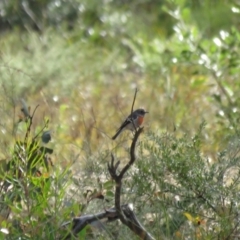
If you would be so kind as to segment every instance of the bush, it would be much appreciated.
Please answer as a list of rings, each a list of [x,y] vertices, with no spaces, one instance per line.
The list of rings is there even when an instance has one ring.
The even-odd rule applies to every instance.
[[[23,100],[22,110],[18,121],[15,126],[14,133],[14,137],[19,125],[25,125],[25,134],[22,133],[22,139],[16,139],[12,148],[11,154],[9,159],[1,159],[1,203],[0,207],[1,221],[1,238],[8,239],[14,239],[18,238],[29,239],[52,239],[59,234],[58,226],[61,222],[63,216],[69,216],[69,212],[62,211],[64,206],[64,201],[66,198],[65,191],[69,184],[71,175],[68,167],[64,170],[58,167],[53,166],[51,155],[54,151],[44,145],[51,140],[49,131],[44,131],[48,126],[48,121],[45,122],[43,127],[34,135],[33,129],[32,125],[37,108],[32,113]]]

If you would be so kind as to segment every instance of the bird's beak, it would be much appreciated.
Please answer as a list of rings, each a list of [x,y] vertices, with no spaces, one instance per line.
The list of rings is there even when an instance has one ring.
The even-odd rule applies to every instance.
[[[150,112],[145,111],[145,114]]]

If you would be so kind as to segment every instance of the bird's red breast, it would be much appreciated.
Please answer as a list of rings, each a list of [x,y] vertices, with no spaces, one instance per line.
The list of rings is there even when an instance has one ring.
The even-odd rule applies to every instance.
[[[138,116],[138,123],[139,127],[143,122],[144,120],[144,116]]]

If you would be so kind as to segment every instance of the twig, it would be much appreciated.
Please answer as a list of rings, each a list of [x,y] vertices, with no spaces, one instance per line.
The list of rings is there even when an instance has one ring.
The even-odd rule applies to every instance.
[[[35,108],[31,117],[32,118],[33,118],[37,109],[40,105],[38,104]]]
[[[26,143],[30,132],[31,128],[33,122],[32,121],[34,116],[37,109],[40,105],[37,105],[34,110],[32,116],[29,116],[30,121],[25,135],[24,143]]]
[[[131,111],[131,115],[132,115],[135,102],[138,90],[136,87],[135,92],[132,104]],[[132,118],[131,120],[135,129],[136,132],[137,129],[133,120]]]
[[[96,214],[93,215],[93,214],[83,216],[74,218],[73,221],[70,221],[63,224],[62,227],[64,227],[72,223],[73,224],[72,229],[70,234],[69,234],[64,238],[65,240],[70,239],[72,235],[76,236],[83,228],[89,224],[94,223],[92,222],[98,221],[102,219],[107,219],[107,221],[113,221],[119,218],[116,210],[115,208],[110,208],[112,209],[107,209],[106,211]],[[121,206],[124,207],[124,206],[125,205]]]
[[[133,110],[136,98],[138,90],[136,87],[134,97],[132,104],[131,111],[131,115],[133,112]]]
[[[45,121],[44,125],[41,129],[36,135],[33,139],[33,142],[42,132],[43,134],[43,131],[47,126],[49,124],[49,120],[48,120],[46,121]]]

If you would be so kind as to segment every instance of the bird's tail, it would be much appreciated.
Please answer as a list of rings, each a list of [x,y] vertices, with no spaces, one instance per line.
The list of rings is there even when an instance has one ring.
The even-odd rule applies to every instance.
[[[122,128],[120,128],[112,138],[112,140],[115,140],[121,132],[122,130]]]

